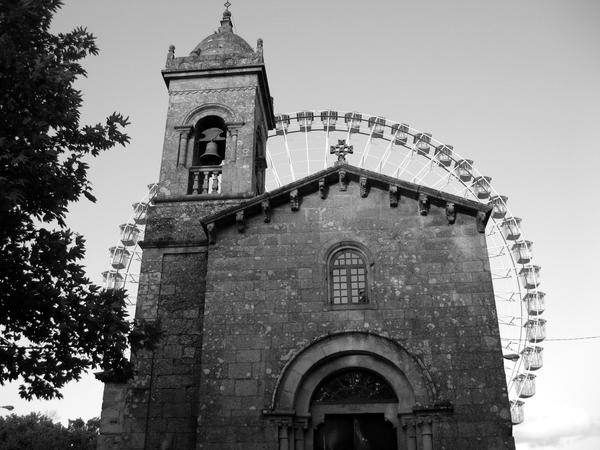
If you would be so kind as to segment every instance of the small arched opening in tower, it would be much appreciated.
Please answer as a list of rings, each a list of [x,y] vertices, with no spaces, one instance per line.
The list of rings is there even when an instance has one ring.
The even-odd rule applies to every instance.
[[[194,135],[194,145],[193,166],[210,166],[221,165],[225,158],[226,140],[226,128],[224,120],[220,117],[216,116],[208,116],[199,120],[195,126]]]

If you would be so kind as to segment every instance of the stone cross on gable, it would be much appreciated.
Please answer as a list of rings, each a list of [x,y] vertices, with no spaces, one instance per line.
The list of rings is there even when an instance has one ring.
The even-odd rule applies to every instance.
[[[347,145],[345,139],[339,139],[337,146],[330,146],[330,154],[336,154],[338,158],[336,164],[347,162],[345,158],[346,154],[353,154],[353,145]]]

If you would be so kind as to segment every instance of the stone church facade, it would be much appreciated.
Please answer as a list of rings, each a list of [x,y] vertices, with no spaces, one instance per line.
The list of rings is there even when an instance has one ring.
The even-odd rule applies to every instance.
[[[176,57],[171,47],[163,75],[170,94],[158,195],[149,211],[144,242],[136,317],[158,323],[162,332],[158,348],[133,355],[137,375],[126,383],[105,383],[99,450],[186,449],[344,450],[349,449],[514,449],[493,290],[484,233],[491,207],[349,165],[343,157],[343,142],[338,162],[334,166],[271,192],[264,193],[266,135],[275,122],[260,40],[255,50],[233,32],[230,12],[225,11],[219,31],[203,40],[188,57]]]

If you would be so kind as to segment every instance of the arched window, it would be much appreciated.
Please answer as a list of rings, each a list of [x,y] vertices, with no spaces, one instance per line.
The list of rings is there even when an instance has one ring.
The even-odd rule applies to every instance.
[[[225,158],[226,138],[226,128],[223,118],[216,116],[208,116],[199,120],[195,126],[194,135],[194,143],[193,166],[209,166],[220,165]]]
[[[369,303],[368,294],[368,271],[365,257],[358,249],[350,247],[344,247],[334,252],[329,259],[328,267],[329,271],[330,301],[333,305],[356,304],[365,304]]]

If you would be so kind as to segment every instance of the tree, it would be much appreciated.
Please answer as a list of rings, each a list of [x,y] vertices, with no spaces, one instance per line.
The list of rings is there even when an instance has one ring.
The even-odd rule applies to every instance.
[[[37,450],[60,449],[85,450],[95,450],[99,431],[99,418],[90,419],[86,422],[82,419],[69,420],[69,425],[65,428],[61,423],[55,423],[48,417],[39,413],[31,413],[25,416],[12,415],[5,417],[0,417],[0,450]]]
[[[117,145],[125,145],[130,140],[124,131],[129,119],[113,112],[102,124],[80,126],[82,95],[74,86],[75,79],[87,75],[80,62],[85,56],[98,54],[94,36],[82,28],[55,35],[48,31],[52,17],[61,6],[61,0],[3,0],[0,4],[0,384],[21,378],[20,395],[26,399],[61,397],[59,390],[66,382],[78,379],[85,370],[98,367],[106,374],[123,378],[129,374],[130,366],[123,354],[128,344],[127,338],[130,326],[126,319],[124,293],[120,291],[104,291],[89,281],[80,262],[84,255],[84,239],[69,229],[65,222],[68,205],[83,197],[95,202],[87,176],[88,160]]]

